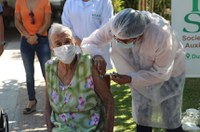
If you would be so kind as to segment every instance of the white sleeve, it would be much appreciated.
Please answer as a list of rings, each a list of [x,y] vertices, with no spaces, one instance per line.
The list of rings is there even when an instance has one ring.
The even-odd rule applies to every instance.
[[[73,36],[76,36],[76,34],[74,33],[72,24],[70,20],[70,16],[68,15],[70,15],[69,10],[69,4],[70,0],[67,0],[64,5],[63,10],[61,17],[62,24],[65,26],[70,28],[73,34]]]
[[[151,47],[153,47],[154,50],[151,55],[153,56],[154,60],[154,62],[152,66],[147,69],[141,70],[137,71],[139,72],[135,72],[128,74],[132,77],[132,81],[130,85],[136,88],[139,88],[154,85],[168,80],[171,76],[172,72],[174,68],[174,64],[176,56],[176,53],[178,49],[178,43],[173,43],[172,38],[173,38],[171,33],[169,32],[171,31],[163,31],[160,27],[160,30],[159,31],[152,27],[152,28],[148,30],[146,34],[143,36]]]
[[[111,25],[110,21],[108,22],[102,27],[93,32],[89,37],[83,39],[82,43],[81,44],[81,48],[84,53],[88,53],[92,55],[102,55],[101,48],[107,44],[109,44],[110,41],[111,43],[112,37],[112,32],[111,34],[110,23]]]
[[[110,0],[105,0],[104,3],[102,14],[101,18],[102,22],[101,23],[101,28],[106,22],[110,21],[109,20],[113,15],[113,10],[112,1]]]

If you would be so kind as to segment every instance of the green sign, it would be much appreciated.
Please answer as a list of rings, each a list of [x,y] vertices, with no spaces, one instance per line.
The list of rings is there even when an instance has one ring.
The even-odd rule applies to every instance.
[[[193,54],[189,53],[186,53],[186,58],[187,60],[194,59],[192,60],[196,59],[200,59],[200,55],[198,54],[191,53]]]
[[[199,0],[193,0],[192,7],[192,11],[185,16],[184,18],[185,22],[191,25],[195,25],[196,29],[192,30],[188,30],[185,26],[183,29],[183,32],[190,33],[195,33],[200,32],[200,15],[200,10],[198,6],[199,6]],[[199,18],[199,19],[195,20],[197,19],[193,19],[195,18]]]

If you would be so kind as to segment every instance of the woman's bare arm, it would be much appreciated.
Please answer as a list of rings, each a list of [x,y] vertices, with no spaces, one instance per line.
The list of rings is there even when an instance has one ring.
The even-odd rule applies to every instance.
[[[105,121],[104,131],[107,132],[113,132],[114,120],[114,100],[112,94],[110,90],[110,79],[109,77],[102,79],[99,78],[99,74],[95,68],[93,66],[92,71],[92,75],[94,82],[95,86],[95,90],[96,92],[99,96],[103,102],[103,103],[105,107],[106,112],[105,119],[106,123]]]
[[[52,110],[50,104],[48,94],[48,88],[47,84],[48,84],[46,80],[46,87],[45,91],[46,99],[45,111],[46,117],[47,131],[50,132],[51,132],[52,126],[53,126],[50,120]]]
[[[47,31],[51,23],[51,13],[45,13],[44,22],[42,26],[38,32],[37,33],[41,35],[46,31]]]
[[[28,39],[30,36],[29,34],[24,27],[22,23],[22,21],[21,17],[19,13],[15,13],[15,25],[18,30],[24,37]]]

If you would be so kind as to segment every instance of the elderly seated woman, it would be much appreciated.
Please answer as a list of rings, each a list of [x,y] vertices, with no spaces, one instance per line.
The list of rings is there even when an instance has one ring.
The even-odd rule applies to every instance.
[[[54,23],[51,27],[49,33],[50,47],[55,57],[54,57],[46,63],[46,109],[47,127],[48,131],[56,131],[71,132],[78,131],[82,132],[91,131],[102,131],[109,132],[113,131],[114,117],[114,101],[112,95],[110,91],[110,79],[101,79],[93,63],[90,55],[86,54],[81,54],[79,47],[75,45],[71,30],[67,27],[60,24]]]

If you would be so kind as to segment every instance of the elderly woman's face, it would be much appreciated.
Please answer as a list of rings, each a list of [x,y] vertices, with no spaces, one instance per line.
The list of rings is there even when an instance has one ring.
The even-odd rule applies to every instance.
[[[68,45],[69,44],[73,45],[72,36],[71,36],[66,32],[62,32],[64,33],[56,34],[52,35],[51,40],[52,45],[50,46],[53,48],[59,47],[63,45]]]

